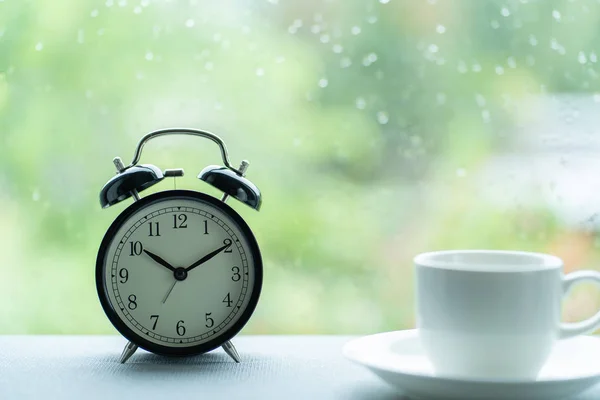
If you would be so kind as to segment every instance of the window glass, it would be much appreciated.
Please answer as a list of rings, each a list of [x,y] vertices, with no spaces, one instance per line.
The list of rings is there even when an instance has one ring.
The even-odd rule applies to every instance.
[[[600,58],[600,7],[596,1],[555,1],[239,0],[216,1],[84,0],[40,1],[0,0],[0,317],[1,333],[103,333],[114,332],[99,306],[94,283],[95,257],[104,232],[130,201],[102,211],[97,198],[102,185],[115,173],[112,158],[119,155],[128,162],[141,135],[163,127],[184,126],[211,130],[223,138],[235,163],[247,158],[251,164],[247,175],[265,194],[260,213],[230,201],[254,229],[266,261],[263,295],[246,333],[361,333],[414,327],[412,257],[421,251],[460,248],[516,249],[549,252],[564,258],[567,271],[598,266],[599,146]],[[143,194],[178,186],[219,195],[194,177],[204,166],[221,162],[216,146],[189,138],[160,139],[146,146],[142,161],[166,168],[185,168],[186,177],[167,181]],[[565,304],[565,320],[578,320],[592,313],[600,301],[596,291],[583,287]]]

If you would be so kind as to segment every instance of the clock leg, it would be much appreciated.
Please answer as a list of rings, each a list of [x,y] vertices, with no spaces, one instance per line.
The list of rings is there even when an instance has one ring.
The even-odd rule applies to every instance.
[[[131,342],[128,342],[123,351],[120,359],[120,363],[124,364],[136,351],[139,347]]]
[[[232,341],[228,341],[222,345],[223,350],[237,363],[241,363],[240,357],[236,349],[232,343],[230,342]]]

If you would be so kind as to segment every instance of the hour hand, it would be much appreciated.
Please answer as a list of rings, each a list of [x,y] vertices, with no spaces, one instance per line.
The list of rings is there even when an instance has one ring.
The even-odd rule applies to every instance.
[[[166,261],[160,257],[145,249],[143,251],[151,258],[156,262],[161,265],[170,270],[174,272],[175,268]]]

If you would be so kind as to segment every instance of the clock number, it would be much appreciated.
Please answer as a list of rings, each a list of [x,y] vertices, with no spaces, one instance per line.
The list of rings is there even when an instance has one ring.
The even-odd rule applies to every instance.
[[[230,293],[228,293],[224,300],[222,302],[227,304],[227,308],[228,307],[230,308],[232,305],[232,300],[230,298]]]
[[[156,328],[159,317],[159,315],[152,315],[151,314],[150,319],[155,319],[154,322],[152,329],[153,330],[157,329]]]
[[[211,314],[213,313],[206,313],[205,317],[206,321],[206,328],[212,328],[214,325],[214,321],[211,317]]]
[[[186,329],[184,325],[183,326],[184,322],[185,321],[181,320],[177,322],[176,328],[177,334],[180,336],[184,336],[186,332]]]
[[[130,256],[132,256],[141,255],[143,250],[143,246],[141,242],[137,241],[135,242],[130,242]]]
[[[120,279],[121,277],[120,283],[124,284],[125,283],[128,281],[128,271],[126,268],[122,268],[119,272]]]
[[[231,239],[225,239],[223,243],[225,244],[223,245],[229,246],[225,249],[224,253],[232,253],[232,251],[231,247],[232,243]]]
[[[137,307],[136,299],[137,301],[137,299],[135,295],[133,294],[131,294],[128,298],[129,302],[128,307],[130,310],[135,310]]]
[[[232,277],[232,281],[237,282],[241,279],[240,271],[239,267],[235,266],[233,267],[232,268],[233,275]]]
[[[161,236],[160,233],[159,226],[159,222],[149,222],[149,235],[150,237],[157,236]]]
[[[173,229],[180,229],[187,228],[187,215],[185,214],[174,214],[173,217],[174,220]]]
[[[208,222],[206,219],[204,222],[204,234],[206,235],[210,234],[208,232]]]

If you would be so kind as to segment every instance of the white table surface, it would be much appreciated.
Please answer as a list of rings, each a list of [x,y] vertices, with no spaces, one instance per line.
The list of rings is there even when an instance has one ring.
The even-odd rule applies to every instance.
[[[341,347],[351,338],[338,336],[240,336],[233,341],[242,358],[242,364],[236,364],[220,349],[206,355],[190,358],[165,358],[139,350],[124,366],[117,361],[126,340],[116,336],[0,336],[0,399],[75,399],[79,400],[98,399],[127,399],[132,400],[173,399],[245,399],[322,400],[337,399],[360,400],[404,400],[408,398],[398,394],[368,371],[344,359],[341,354]],[[600,400],[600,385],[573,399],[574,400]]]

